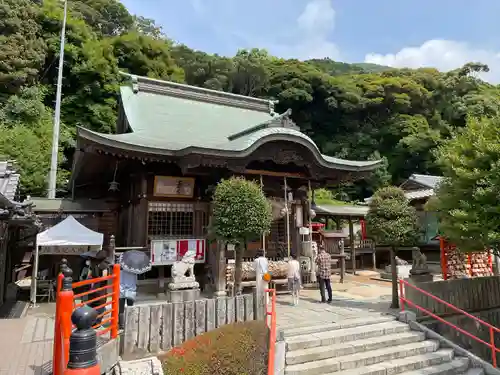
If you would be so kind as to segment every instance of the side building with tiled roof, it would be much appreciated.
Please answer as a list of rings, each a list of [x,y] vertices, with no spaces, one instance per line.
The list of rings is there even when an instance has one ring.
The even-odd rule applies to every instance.
[[[301,131],[291,118],[291,110],[275,113],[275,101],[255,98],[137,76],[129,76],[129,83],[121,87],[118,120],[115,134],[102,134],[83,128],[78,128],[76,150],[70,184],[74,199],[106,200],[116,206],[117,229],[116,240],[117,246],[150,248],[157,265],[149,277],[163,278],[168,269],[161,266],[171,264],[175,259],[157,249],[188,247],[183,241],[189,240],[198,250],[208,248],[206,241],[209,223],[211,194],[219,180],[235,175],[240,175],[258,181],[273,204],[274,219],[270,234],[263,240],[250,244],[246,256],[253,257],[256,249],[265,248],[269,257],[284,257],[290,251],[299,253],[302,246],[302,237],[299,233],[299,227],[307,225],[309,218],[308,193],[309,189],[364,177],[376,168],[380,162],[347,160],[324,155],[312,139]],[[285,195],[289,206],[289,227],[283,214]],[[215,260],[206,255],[198,261],[211,263]]]
[[[16,171],[13,161],[0,161],[0,306],[4,303],[5,299],[6,285],[17,280],[12,279],[13,265],[22,263],[22,259],[25,258],[25,248],[21,245],[20,237],[23,229],[27,229],[31,232],[36,233],[36,229],[39,224],[37,217],[33,215],[31,209],[32,203],[28,201],[24,202],[17,201],[18,197],[18,191],[20,180],[20,174]],[[32,253],[28,250],[26,262],[26,267],[29,268],[29,264]]]

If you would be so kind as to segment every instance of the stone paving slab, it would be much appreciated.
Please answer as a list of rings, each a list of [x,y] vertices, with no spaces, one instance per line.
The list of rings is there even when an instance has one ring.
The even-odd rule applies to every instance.
[[[0,320],[0,375],[47,375],[51,374],[52,361],[53,333],[54,325],[52,319],[40,318],[30,316],[22,319],[14,319]]]
[[[391,292],[390,284],[372,283],[365,278],[358,278],[352,275],[347,278],[343,284],[338,283],[338,278],[332,277],[333,300],[331,304],[320,303],[320,295],[319,290],[307,289],[300,290],[300,301],[298,306],[293,306],[291,296],[286,294],[279,294],[277,297],[277,322],[279,327],[295,327],[326,323],[339,322],[348,319],[360,318],[370,316],[379,316],[382,314],[393,313],[390,308]]]

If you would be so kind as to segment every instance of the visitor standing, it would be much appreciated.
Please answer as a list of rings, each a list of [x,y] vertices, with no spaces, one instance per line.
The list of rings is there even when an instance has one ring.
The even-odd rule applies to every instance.
[[[95,323],[96,325],[101,323],[103,319],[103,316],[106,311],[106,307],[104,306],[108,301],[104,298],[108,293],[105,289],[101,289],[107,286],[108,282],[106,281],[99,281],[92,284],[92,290],[95,290],[87,297],[92,301],[88,303],[89,306],[95,309],[98,315]],[[106,255],[105,251],[99,251],[96,255],[91,267],[92,271],[92,277],[97,278],[107,276],[109,272],[109,264],[106,259]]]
[[[331,255],[325,251],[325,247],[321,247],[318,255],[316,259],[316,265],[318,266],[317,275],[319,280],[319,284],[321,297],[321,302],[324,303],[328,302],[328,303],[332,302],[332,297],[331,278]],[[328,294],[328,300],[326,300],[325,295],[325,288]]]
[[[122,268],[120,275],[120,287],[119,310],[119,328],[124,330],[125,321],[124,317],[125,313],[125,306],[133,306],[135,302],[137,291],[137,275],[133,273],[127,271]]]
[[[300,288],[301,284],[300,265],[295,254],[292,254],[288,262],[288,287],[292,295],[292,303],[294,306],[298,305]]]
[[[256,273],[256,284],[257,294],[260,295],[265,294],[265,299],[267,305],[268,302],[268,293],[264,291],[269,288],[269,279],[266,280],[266,276],[268,273],[268,261],[264,254],[263,250],[258,250],[258,256],[254,262],[254,266]]]
[[[92,278],[91,262],[90,259],[86,259],[82,268],[81,273],[80,271],[79,281],[84,281],[89,279]],[[85,285],[80,288],[79,289],[78,294],[87,292],[91,290],[91,285]],[[81,300],[84,301],[88,300],[88,295],[81,296]]]

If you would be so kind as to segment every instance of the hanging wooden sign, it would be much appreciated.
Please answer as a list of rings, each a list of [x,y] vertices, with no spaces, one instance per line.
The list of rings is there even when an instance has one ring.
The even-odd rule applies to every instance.
[[[194,192],[195,179],[190,177],[157,176],[155,176],[154,182],[154,186],[153,195],[157,197],[185,198],[193,198]]]

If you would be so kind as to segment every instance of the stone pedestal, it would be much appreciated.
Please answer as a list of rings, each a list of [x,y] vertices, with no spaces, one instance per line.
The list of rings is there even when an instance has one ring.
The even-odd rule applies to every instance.
[[[168,290],[167,299],[170,302],[181,302],[194,301],[200,299],[200,290],[199,288],[195,288],[193,289],[186,289],[172,290]]]
[[[425,282],[432,282],[433,280],[433,275],[429,272],[428,271],[424,272],[410,272],[409,278],[408,281],[414,284]]]
[[[412,267],[411,265],[398,265],[396,266],[397,270],[398,279],[406,279],[410,277],[410,271]],[[384,279],[390,280],[392,279],[391,266],[389,265],[385,267],[385,272],[380,273],[380,277]]]

